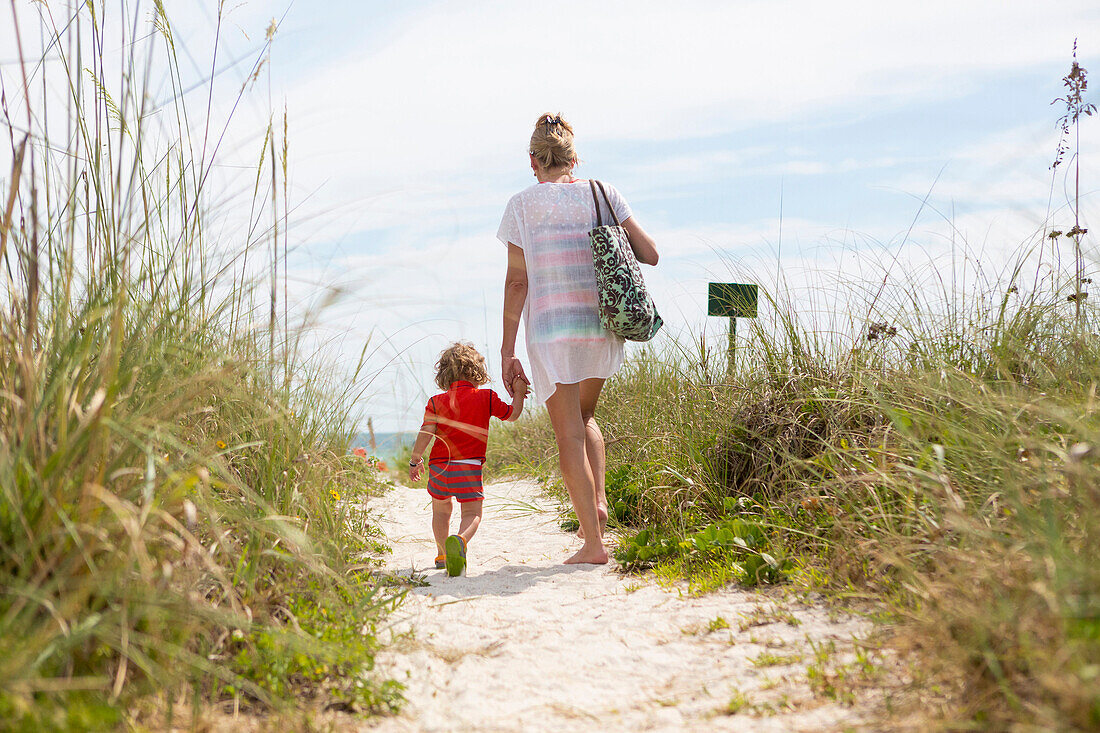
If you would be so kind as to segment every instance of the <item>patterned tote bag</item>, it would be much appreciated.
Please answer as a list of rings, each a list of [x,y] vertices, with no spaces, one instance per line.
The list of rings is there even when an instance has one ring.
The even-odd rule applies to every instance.
[[[604,328],[627,340],[648,341],[654,337],[663,323],[645,286],[638,262],[630,245],[628,235],[614,211],[602,183],[590,180],[597,221],[596,227],[589,232],[595,269],[600,320]],[[600,202],[596,192],[598,186],[614,224],[603,225],[600,209]]]

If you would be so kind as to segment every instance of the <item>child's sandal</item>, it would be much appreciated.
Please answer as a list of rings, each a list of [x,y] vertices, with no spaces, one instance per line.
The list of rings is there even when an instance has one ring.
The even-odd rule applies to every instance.
[[[446,554],[439,554],[435,559],[434,565],[436,569],[446,569]]]
[[[464,572],[466,567],[466,542],[460,535],[451,535],[446,539],[445,546],[446,552],[445,563],[448,574],[453,577],[461,576]]]

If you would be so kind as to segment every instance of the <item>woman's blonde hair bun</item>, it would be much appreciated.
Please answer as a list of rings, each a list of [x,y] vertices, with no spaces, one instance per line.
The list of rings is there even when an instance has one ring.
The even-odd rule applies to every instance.
[[[570,167],[575,164],[577,157],[574,142],[573,127],[559,114],[546,113],[539,116],[531,138],[529,151],[543,168],[549,169],[563,167]]]

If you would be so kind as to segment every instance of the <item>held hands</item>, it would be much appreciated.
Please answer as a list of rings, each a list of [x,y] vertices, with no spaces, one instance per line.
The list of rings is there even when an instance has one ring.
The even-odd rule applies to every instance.
[[[510,397],[515,397],[514,387],[514,383],[517,378],[522,379],[525,385],[531,384],[526,376],[520,360],[515,355],[502,357],[502,380]]]
[[[419,481],[423,473],[424,466],[423,457],[414,465],[410,462],[409,473],[410,481],[415,482]]]
[[[518,373],[514,378],[509,390],[513,397],[524,398],[527,396],[529,389],[529,384],[524,376]]]

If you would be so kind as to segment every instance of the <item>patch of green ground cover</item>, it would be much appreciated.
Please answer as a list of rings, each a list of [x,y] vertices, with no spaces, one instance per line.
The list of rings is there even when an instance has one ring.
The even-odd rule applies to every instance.
[[[361,712],[395,712],[401,704],[403,686],[392,680],[372,680],[373,658],[379,647],[377,639],[377,620],[392,609],[398,597],[380,591],[369,575],[351,576],[352,584],[329,589],[315,582],[287,597],[280,611],[287,623],[279,627],[254,627],[243,633],[235,633],[223,653],[230,668],[242,678],[255,681],[274,697],[289,698],[302,695],[304,691],[321,696],[326,706]],[[223,687],[224,694],[235,695],[241,691],[231,683]]]
[[[659,574],[671,572],[673,576],[691,579],[693,590],[706,591],[736,581],[749,586],[764,583],[774,583],[783,579],[791,566],[787,558],[773,556],[769,550],[773,549],[761,524],[750,519],[732,518],[705,523],[699,530],[686,532],[681,536],[661,533],[657,530],[649,528],[627,535],[620,540],[614,554],[615,559],[626,569],[635,570],[659,565]]]
[[[215,230],[203,187],[217,157],[193,158],[193,130],[166,122],[186,119],[171,27],[161,5],[132,17],[151,60],[138,53],[95,59],[68,55],[102,30],[92,5],[82,5],[61,29],[52,26],[50,3],[41,3],[43,34],[57,59],[41,65],[31,58],[5,68],[4,84],[22,90],[33,135],[13,126],[14,164],[0,196],[0,247],[8,276],[0,305],[0,642],[0,730],[97,730],[136,723],[148,700],[186,700],[195,709],[225,701],[277,709],[304,700],[366,712],[392,709],[400,703],[400,687],[372,672],[379,623],[404,593],[364,573],[382,547],[359,502],[384,488],[379,472],[347,452],[356,386],[337,393],[315,356],[297,352],[298,334],[269,315],[286,293],[243,265],[250,255],[266,274],[278,250],[270,237],[257,236],[236,259],[224,262],[206,232]],[[148,107],[156,68],[166,68],[169,116]],[[257,181],[287,173],[274,156],[275,133],[269,129]],[[271,230],[272,213],[261,188],[254,210],[253,231]],[[45,105],[75,133],[62,140],[46,125]],[[98,39],[96,49],[124,47],[123,38]],[[46,76],[30,87],[13,70]]]

